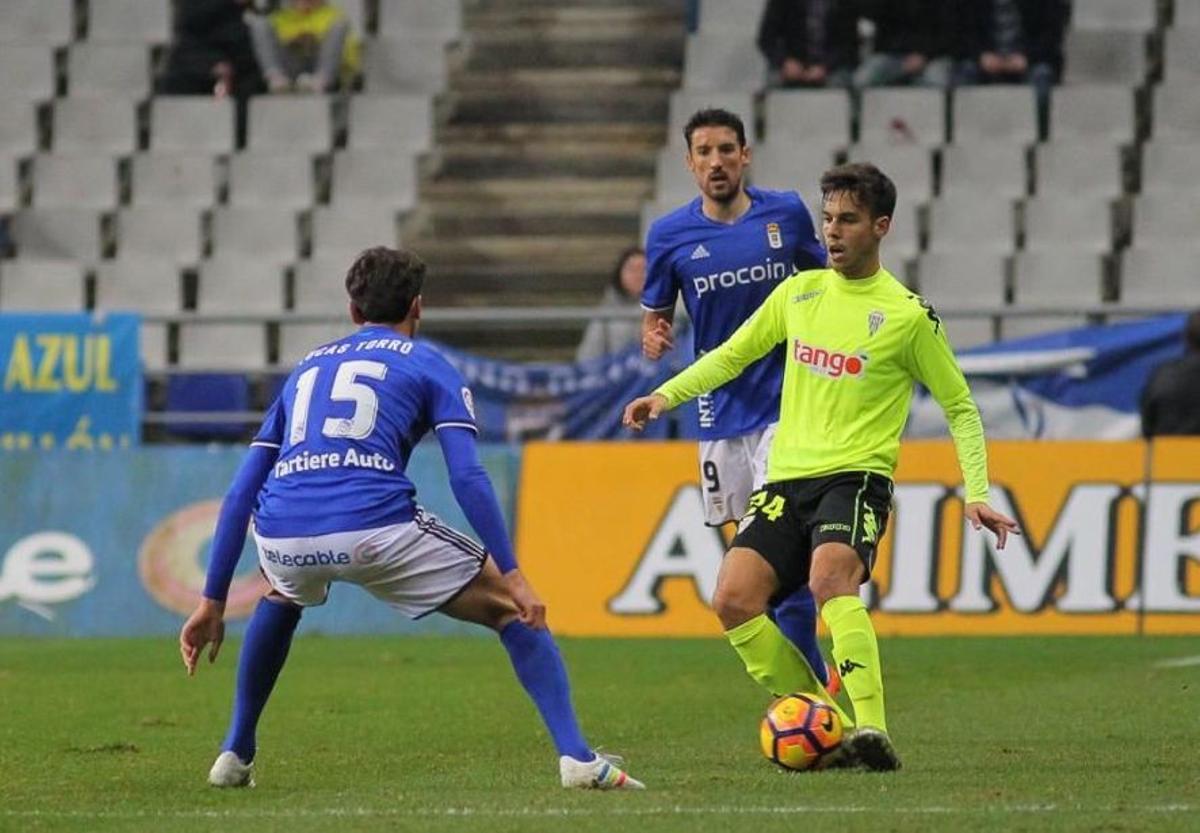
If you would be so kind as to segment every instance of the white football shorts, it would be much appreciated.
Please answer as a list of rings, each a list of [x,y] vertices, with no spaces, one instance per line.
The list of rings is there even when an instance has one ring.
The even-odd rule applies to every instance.
[[[706,525],[719,526],[727,522],[739,520],[745,512],[750,495],[766,481],[767,459],[777,423],[773,423],[760,430],[737,437],[718,440],[700,441],[699,446],[700,473]]]
[[[488,555],[478,543],[418,507],[413,521],[379,528],[296,538],[266,538],[255,532],[261,570],[274,591],[299,606],[315,606],[325,603],[332,581],[355,583],[413,620],[433,612],[456,596],[481,572]]]

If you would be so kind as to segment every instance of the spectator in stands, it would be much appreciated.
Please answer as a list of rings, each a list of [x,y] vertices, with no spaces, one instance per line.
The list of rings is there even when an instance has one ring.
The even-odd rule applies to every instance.
[[[1200,436],[1200,309],[1188,316],[1184,327],[1185,355],[1165,363],[1155,369],[1143,391],[1140,404],[1143,435],[1148,439],[1158,436]]]
[[[263,83],[245,19],[252,0],[177,0],[175,12],[175,33],[164,70],[158,81],[157,92],[170,95],[215,95],[219,97],[231,96],[242,101],[263,89]]]
[[[641,342],[641,316],[633,313],[641,310],[640,300],[646,273],[646,256],[642,247],[632,247],[622,252],[614,268],[610,285],[605,291],[600,307],[607,309],[625,309],[630,311],[629,318],[595,318],[588,324],[576,354],[577,361],[584,361],[614,352],[632,344]]]
[[[954,0],[854,0],[858,15],[874,23],[873,53],[863,61],[853,75],[854,85],[859,88],[911,84],[934,87],[948,87],[954,79],[954,51],[957,40],[952,34],[955,30],[959,3]]]
[[[311,93],[323,93],[337,89],[343,80],[347,83],[358,73],[358,45],[350,30],[349,20],[341,9],[323,0],[288,0],[282,7],[266,16],[254,16],[249,21],[256,55],[263,69],[268,87],[272,93],[295,91]]]
[[[771,67],[772,84],[785,87],[847,87],[857,60],[857,32],[853,4],[831,0],[768,0],[760,24],[756,43]]]
[[[1030,83],[1034,86],[1042,110],[1048,102],[1050,88],[1060,79],[1063,66],[1063,43],[1070,11],[1068,0],[973,0],[965,5],[966,13],[963,28],[963,39],[970,58],[961,68],[960,77],[963,83]]]

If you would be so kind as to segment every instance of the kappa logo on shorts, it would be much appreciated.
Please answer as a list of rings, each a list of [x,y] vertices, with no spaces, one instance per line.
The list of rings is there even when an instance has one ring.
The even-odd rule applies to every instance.
[[[852,532],[852,528],[850,525],[843,523],[827,523],[819,526],[817,531],[821,533],[834,532]]]
[[[873,510],[870,506],[864,506],[863,515],[863,531],[861,539],[864,543],[875,543],[878,531],[877,519]]]

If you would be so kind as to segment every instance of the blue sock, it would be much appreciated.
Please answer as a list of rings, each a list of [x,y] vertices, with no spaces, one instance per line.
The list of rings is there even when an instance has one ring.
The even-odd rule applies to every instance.
[[[246,631],[239,660],[233,713],[229,731],[221,749],[234,751],[243,762],[253,761],[256,750],[256,729],[258,721],[288,654],[292,638],[301,615],[301,609],[292,605],[275,603],[264,598],[257,606]]]
[[[814,597],[806,584],[799,588],[780,603],[773,611],[775,622],[781,631],[801,652],[822,684],[828,684],[828,673],[816,635],[817,610]]]
[[[519,621],[513,621],[500,630],[500,639],[508,653],[516,675],[537,708],[552,738],[559,755],[566,755],[581,761],[591,761],[594,756],[579,728],[570,697],[570,689],[565,667],[553,638],[548,631],[531,629]]]

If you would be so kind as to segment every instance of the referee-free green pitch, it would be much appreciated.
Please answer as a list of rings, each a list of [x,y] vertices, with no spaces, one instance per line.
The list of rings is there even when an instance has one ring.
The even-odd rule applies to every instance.
[[[590,742],[624,755],[630,772],[649,786],[645,793],[581,793],[561,789],[553,749],[495,639],[484,637],[331,638],[300,632],[260,727],[256,789],[219,792],[204,781],[228,722],[238,644],[227,643],[217,663],[186,679],[174,640],[0,640],[0,831],[382,830],[591,831],[1029,830],[1182,831],[1200,829],[1200,640],[1193,638],[950,638],[881,640],[891,730],[904,763],[899,773],[783,772],[758,752],[757,726],[768,700],[724,641],[561,639],[581,720]]]

